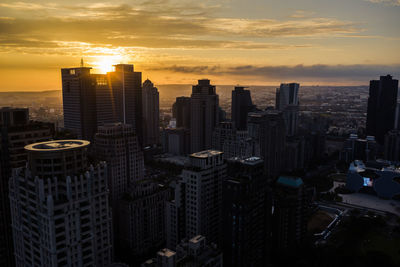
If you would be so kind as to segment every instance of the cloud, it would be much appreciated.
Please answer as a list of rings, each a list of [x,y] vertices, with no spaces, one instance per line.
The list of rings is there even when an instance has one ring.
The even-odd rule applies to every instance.
[[[174,65],[150,69],[154,71],[165,71],[177,73],[204,75],[228,75],[246,77],[254,77],[267,79],[290,80],[313,80],[328,79],[337,81],[341,79],[346,80],[367,81],[371,79],[379,77],[379,75],[392,74],[396,77],[400,77],[400,65],[393,65],[389,66],[385,65],[321,65],[307,65],[285,66],[257,66],[251,65],[229,66],[206,66],[202,65],[198,66],[180,66]]]
[[[36,45],[44,52],[45,41],[54,49],[54,42],[80,42],[103,46],[108,45],[115,47],[175,48],[197,49],[201,48],[230,49],[289,49],[309,47],[309,44],[296,42],[290,43],[278,43],[265,39],[291,37],[340,36],[344,37],[360,33],[362,29],[356,23],[330,18],[316,18],[308,17],[285,20],[267,19],[244,19],[219,17],[216,13],[221,6],[212,5],[207,2],[196,3],[186,1],[150,0],[140,2],[136,5],[100,3],[71,5],[67,3],[63,4],[36,4],[25,2],[6,3],[0,4],[0,9],[10,9],[24,12],[12,13],[5,18],[0,20],[0,34],[2,41],[0,45],[3,51],[9,49],[10,53],[19,44],[28,43],[33,52]],[[38,39],[42,42],[31,42]]]
[[[400,6],[400,0],[364,0],[372,3],[377,3],[382,4],[394,6]]]

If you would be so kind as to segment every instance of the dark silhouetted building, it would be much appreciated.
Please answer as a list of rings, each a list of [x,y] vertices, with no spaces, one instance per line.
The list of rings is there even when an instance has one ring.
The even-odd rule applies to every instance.
[[[192,89],[191,102],[191,118],[190,125],[191,133],[190,131],[191,139],[191,152],[197,152],[209,149],[212,147],[212,135],[214,128],[219,124],[219,98],[216,92],[215,86],[211,85],[210,80],[204,79],[206,80],[199,80],[198,85],[194,85]]]
[[[392,162],[400,162],[400,131],[398,130],[393,130],[388,132],[385,136],[384,149],[384,158]]]
[[[115,123],[113,124],[107,124],[98,127],[98,132],[95,138],[95,145],[96,157],[107,162],[108,183],[108,187],[110,191],[109,198],[113,213],[113,230],[114,244],[118,245],[118,240],[127,233],[120,232],[118,211],[121,200],[124,195],[135,182],[143,179],[144,175],[144,164],[143,153],[140,148],[137,138],[132,126],[128,124]],[[119,259],[120,249],[114,249]]]
[[[232,92],[231,115],[234,126],[239,130],[246,130],[247,128],[247,116],[249,112],[254,111],[255,107],[252,102],[250,90],[245,90],[245,87],[235,87],[235,88]]]
[[[0,234],[0,266],[14,266],[13,244],[11,224],[11,219],[9,197],[9,187],[8,183],[12,173],[12,169],[22,167],[26,165],[27,157],[27,153],[24,146],[29,144],[48,140],[52,138],[54,131],[54,125],[50,123],[46,123],[29,121],[29,109],[25,108],[9,108],[5,107],[0,109]]]
[[[120,123],[131,124],[138,135],[139,139],[142,145],[143,115],[141,77],[141,72],[134,72],[134,65],[126,64],[119,64],[115,66],[115,71],[104,74],[90,74],[90,68],[86,67],[62,69],[63,98],[64,118],[64,127],[74,133],[80,138],[89,140],[93,140],[94,136],[97,131],[97,127],[106,123]]]
[[[271,197],[268,193],[267,188],[267,180],[263,174],[264,163],[258,156],[244,159],[229,159],[227,162],[228,178],[223,182],[223,248],[224,264],[227,266],[266,266],[268,258],[268,247],[271,243],[269,229],[270,231],[271,207]]]
[[[237,130],[234,126],[234,122],[226,121],[224,122],[220,122],[215,128],[213,133],[212,146],[213,149],[224,152],[224,158],[227,159],[234,157],[249,157],[253,155],[253,143],[248,136],[248,132],[244,130],[242,131]]]
[[[144,145],[156,145],[160,143],[159,114],[159,93],[157,89],[151,81],[147,79],[143,84],[143,123],[144,135],[143,133],[144,141]]]
[[[163,131],[162,135],[163,139],[162,141],[163,147],[163,151],[170,154],[177,155],[182,155],[180,156],[186,155],[190,153],[190,129],[185,128],[181,127],[182,128],[165,128]]]
[[[96,82],[94,78],[90,73],[91,68],[85,67],[81,67],[79,68],[66,68],[61,70],[62,78],[63,105],[64,123],[64,128],[70,131],[80,138],[88,140],[92,140],[96,132],[97,126],[96,101]]]
[[[284,115],[286,127],[286,131],[287,135],[292,136],[296,134],[298,129],[299,119],[298,120],[299,114],[299,108],[298,93],[300,85],[296,83],[290,83],[288,84],[281,84],[279,89],[277,87],[276,94],[276,109],[282,111]]]
[[[183,97],[178,97],[177,96],[176,101],[173,105],[173,116],[176,120],[176,126],[177,128],[181,128],[181,127],[189,129],[190,128],[191,114],[191,98],[189,97],[185,97],[181,96]]]
[[[183,169],[180,179],[176,182],[175,191],[175,199],[167,203],[167,247],[172,250],[179,242],[182,238],[189,238],[200,234],[204,236],[211,242],[220,245],[222,240],[222,231],[221,227],[222,213],[222,183],[226,176],[226,165],[223,159],[223,152],[210,150],[198,152],[190,155],[190,164]]]
[[[10,183],[10,203],[12,218],[12,224],[16,263],[16,267],[33,266],[49,267],[64,266],[108,266],[112,259],[112,226],[111,214],[108,202],[107,169],[106,162],[101,162],[94,166],[89,164],[87,156],[87,149],[90,143],[82,140],[60,140],[32,144],[25,147],[28,152],[28,160],[26,168],[19,168],[14,171]]]
[[[385,76],[381,76],[379,80],[371,80],[370,83],[368,103],[367,118],[366,129],[367,135],[375,136],[376,140],[379,144],[383,145],[384,139],[385,134],[394,128],[395,120],[395,116],[397,103],[398,85],[398,80],[395,80],[389,75]]]
[[[308,190],[307,191],[301,178],[295,177],[280,176],[277,181],[275,186],[274,195],[273,231],[273,243],[276,251],[295,248],[302,244],[306,236],[307,231],[308,213],[310,198]]]
[[[285,140],[285,123],[282,111],[272,110],[268,110],[261,112],[249,113],[248,126],[249,135],[259,147],[259,154],[264,161],[264,170],[269,179],[273,179],[277,178],[284,164]]]
[[[368,136],[364,139],[360,138],[355,134],[351,134],[349,138],[345,141],[344,146],[340,154],[340,159],[348,163],[352,162],[355,160],[370,161],[375,160],[378,148],[374,136]]]

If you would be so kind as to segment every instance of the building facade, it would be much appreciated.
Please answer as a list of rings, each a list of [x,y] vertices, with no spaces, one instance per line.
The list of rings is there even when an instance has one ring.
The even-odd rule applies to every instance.
[[[287,84],[281,84],[279,89],[277,87],[276,94],[276,109],[282,111],[284,115],[286,127],[286,132],[288,136],[296,135],[298,129],[299,121],[299,104],[298,93],[300,85],[297,83],[291,83]]]
[[[198,152],[190,155],[190,166],[185,167],[175,188],[175,200],[167,203],[167,243],[172,249],[182,238],[189,238],[200,234],[206,237],[209,241],[220,245],[222,240],[221,220],[222,218],[222,183],[226,176],[226,165],[223,159],[223,153],[218,151],[210,150]]]
[[[271,195],[267,188],[267,181],[263,173],[264,163],[259,157],[252,157],[241,159],[231,159],[227,161],[228,177],[223,184],[223,248],[224,264],[227,266],[266,266],[268,259],[270,240],[271,200]]]
[[[0,111],[0,232],[2,233],[0,236],[0,266],[14,266],[13,242],[11,224],[11,219],[9,197],[9,179],[12,174],[12,169],[25,166],[27,159],[27,153],[24,147],[26,145],[51,139],[54,132],[54,125],[49,123],[33,122],[29,120],[29,110],[26,108],[1,108]]]
[[[384,137],[386,133],[393,129],[395,125],[395,119],[397,102],[398,86],[398,80],[392,79],[392,76],[389,75],[385,76],[381,76],[379,80],[371,80],[370,82],[368,104],[367,114],[366,131],[367,135],[375,136],[376,140],[379,144],[383,145],[384,141]]]
[[[90,142],[79,140],[60,140],[32,144],[27,146],[29,160],[26,168],[20,168],[15,171],[10,181],[10,199],[16,266],[108,266],[112,260],[112,244],[111,215],[108,202],[107,167],[103,161],[95,166],[89,164],[87,157],[87,148]]]
[[[245,90],[245,87],[234,87],[236,88],[232,91],[231,114],[232,121],[236,129],[241,130],[247,130],[247,117],[248,113],[255,110],[255,106],[252,101],[251,94],[250,90]]]
[[[249,135],[259,148],[259,155],[264,161],[264,169],[265,173],[269,179],[273,179],[277,178],[282,169],[284,162],[285,142],[285,123],[282,111],[272,110],[268,110],[268,111],[249,113],[248,126]]]
[[[209,149],[212,147],[212,135],[214,128],[219,124],[219,98],[216,92],[215,86],[211,85],[209,80],[199,80],[198,85],[194,85],[192,89],[191,102],[191,119],[190,123],[191,148],[191,152],[197,152]]]
[[[144,135],[143,133],[144,141],[144,145],[156,145],[160,143],[159,116],[159,94],[158,90],[151,81],[147,79],[143,84],[143,123]]]

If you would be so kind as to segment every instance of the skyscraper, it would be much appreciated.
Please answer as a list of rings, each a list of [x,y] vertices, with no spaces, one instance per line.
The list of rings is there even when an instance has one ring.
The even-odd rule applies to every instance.
[[[281,111],[273,110],[268,110],[268,111],[249,113],[248,126],[249,136],[259,145],[259,153],[264,162],[264,169],[265,173],[269,179],[273,179],[277,178],[283,166],[284,161],[285,141],[285,124],[283,114]]]
[[[279,89],[277,87],[276,94],[276,109],[282,111],[284,115],[286,127],[286,131],[287,135],[291,136],[296,135],[299,122],[298,121],[299,103],[298,99],[299,83],[290,83],[288,84],[281,84]]]
[[[250,90],[245,90],[244,88],[246,87],[235,87],[235,88],[232,92],[231,114],[234,125],[238,130],[246,130],[247,128],[247,116],[249,112],[254,111],[255,107],[252,102]]]
[[[78,140],[60,140],[32,144],[27,146],[29,160],[26,168],[20,168],[15,171],[10,181],[10,198],[16,266],[87,266],[108,266],[112,260],[111,217],[108,201],[107,170],[106,164],[102,162],[94,166],[89,164],[87,156],[88,141]]]
[[[224,263],[228,266],[266,266],[268,258],[268,247],[271,242],[270,238],[271,200],[271,195],[268,195],[267,185],[267,181],[263,174],[263,161],[257,157],[251,157],[243,159],[229,159],[227,162],[228,177],[223,184],[223,249]]]
[[[191,98],[189,97],[185,97],[181,96],[183,97],[178,97],[176,98],[176,102],[174,103],[172,108],[173,112],[173,116],[176,120],[176,127],[179,128],[181,127],[189,129],[190,128],[191,114]]]
[[[25,166],[27,158],[27,154],[23,146],[33,143],[48,140],[53,137],[54,126],[50,123],[33,122],[29,121],[29,110],[26,108],[0,108],[0,234],[0,266],[14,266],[14,260],[12,238],[11,219],[9,199],[9,187],[8,183],[12,173],[12,169]]]
[[[97,124],[96,105],[96,86],[95,81],[91,75],[89,67],[82,67],[78,68],[65,68],[61,70],[62,78],[63,105],[64,117],[64,127],[74,133],[79,138],[88,140],[92,140],[96,131]]]
[[[132,125],[139,139],[140,144],[143,145],[143,124],[142,87],[142,79],[141,72],[134,72],[134,66],[130,64],[118,64],[114,66],[116,71],[107,73],[107,75],[109,82],[109,88],[113,93],[113,100],[118,111],[118,121],[114,121]]]
[[[143,84],[143,117],[144,141],[144,145],[154,145],[159,144],[160,140],[159,135],[160,137],[159,120],[159,94],[157,89],[151,81],[147,79]]]
[[[212,133],[215,127],[219,122],[219,98],[216,92],[216,87],[210,84],[210,80],[205,79],[198,81],[198,85],[194,85],[192,89],[191,102],[191,152],[197,152],[209,149],[212,147]]]
[[[367,135],[374,136],[376,140],[379,144],[383,145],[384,141],[384,137],[387,132],[394,129],[395,121],[395,117],[397,101],[398,85],[398,80],[395,80],[389,75],[385,76],[381,76],[379,80],[371,80],[370,82],[368,104],[367,116],[366,131]]]
[[[167,245],[172,247],[177,245],[177,242],[184,238],[190,238],[200,234],[206,237],[209,241],[220,245],[222,240],[222,231],[221,227],[222,213],[222,183],[226,176],[226,165],[223,159],[223,153],[218,151],[210,150],[190,154],[190,166],[188,166],[182,171],[181,180],[178,181],[175,190],[175,201],[167,203]],[[183,228],[186,233],[181,233]]]
[[[119,64],[115,66],[115,71],[104,74],[90,74],[90,68],[86,67],[62,69],[63,98],[64,118],[64,127],[74,133],[80,138],[89,140],[93,140],[94,136],[97,131],[97,127],[105,123],[115,123],[120,122],[132,125],[137,132],[140,141],[142,141],[142,119],[143,121],[142,100],[141,72],[134,72],[134,65],[126,64]]]
[[[281,176],[277,180],[274,197],[273,232],[274,241],[273,243],[276,250],[283,250],[297,247],[304,241],[307,230],[308,212],[308,206],[310,197],[306,194],[308,193],[301,178]]]

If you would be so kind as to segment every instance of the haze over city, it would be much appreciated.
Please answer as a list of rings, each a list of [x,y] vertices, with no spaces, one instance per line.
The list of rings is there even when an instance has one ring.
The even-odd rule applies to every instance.
[[[386,72],[399,77],[400,57],[398,50],[400,39],[399,17],[400,5],[397,0],[342,0],[332,1],[290,0],[280,1],[260,0],[242,1],[236,0],[200,1],[182,0],[104,1],[12,1],[2,0],[0,6],[0,91],[36,91],[61,89],[59,68],[79,65],[81,58],[99,74],[111,70],[114,63],[134,63],[137,70],[157,84],[191,84],[201,77],[212,79],[215,84],[276,85],[283,81],[298,81],[305,85],[366,85],[369,78]]]

